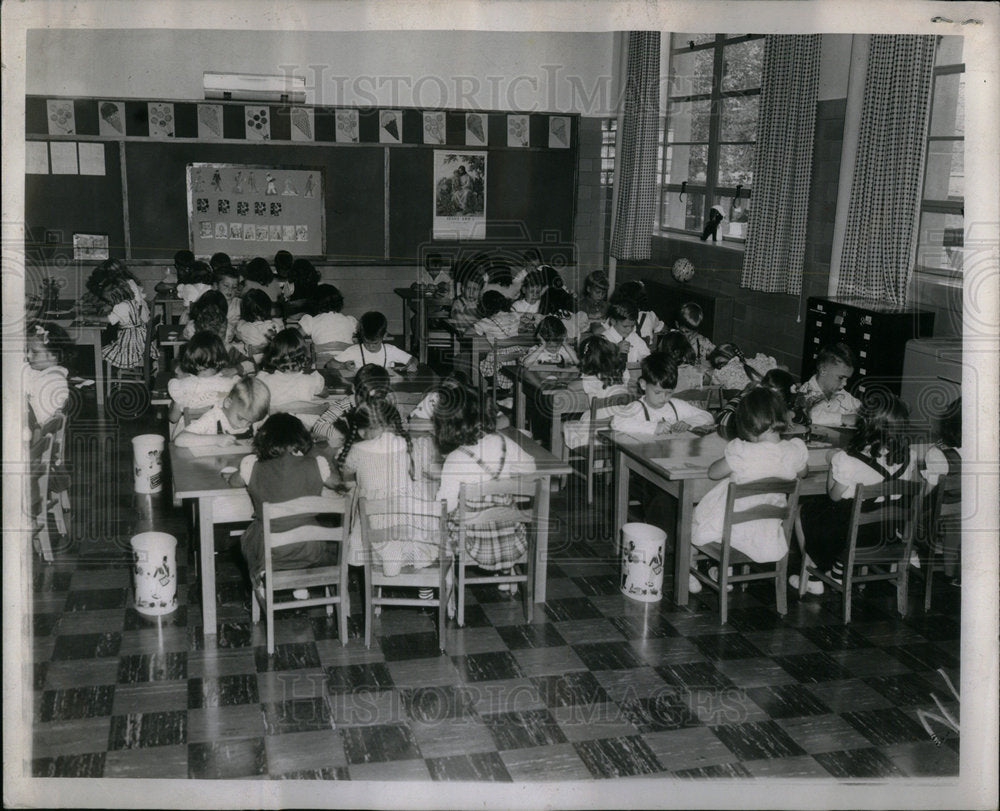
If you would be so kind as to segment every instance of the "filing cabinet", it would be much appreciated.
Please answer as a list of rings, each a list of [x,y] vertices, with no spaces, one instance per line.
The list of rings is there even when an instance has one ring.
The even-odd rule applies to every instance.
[[[851,348],[857,359],[855,375],[848,383],[849,390],[859,391],[876,384],[898,396],[901,392],[906,341],[932,336],[935,313],[905,306],[886,304],[858,298],[809,297],[808,301],[802,358],[802,380],[808,379],[815,371],[815,360],[821,348],[827,344],[843,342]]]

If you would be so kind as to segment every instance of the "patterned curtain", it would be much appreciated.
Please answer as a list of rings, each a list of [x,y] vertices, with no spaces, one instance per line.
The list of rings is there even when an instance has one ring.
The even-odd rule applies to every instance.
[[[659,118],[660,32],[637,31],[628,33],[626,81],[623,108],[619,126],[621,130],[617,205],[610,254],[620,260],[643,260],[651,257],[651,236],[656,203],[656,177]]]
[[[795,294],[801,292],[813,150],[821,44],[821,35],[768,35],[765,40],[756,145],[754,152],[752,193],[753,200],[740,286],[765,292]]]
[[[861,115],[860,136],[852,183],[837,295],[854,296],[904,305],[907,285],[916,254],[915,226],[919,213],[934,59],[935,37],[908,35],[872,35],[870,44]]]

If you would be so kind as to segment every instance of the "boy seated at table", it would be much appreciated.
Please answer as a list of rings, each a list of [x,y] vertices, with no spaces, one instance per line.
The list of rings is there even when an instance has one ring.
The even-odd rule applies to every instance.
[[[573,349],[567,345],[567,329],[563,321],[554,315],[548,315],[543,317],[536,331],[537,345],[528,352],[521,360],[522,365],[526,367],[545,365],[556,365],[560,366],[577,365],[579,361]]]
[[[640,399],[622,408],[612,417],[611,426],[614,430],[642,434],[661,435],[686,431],[697,426],[714,425],[714,419],[711,414],[685,401],[671,397],[677,385],[677,366],[669,356],[661,352],[653,352],[642,360],[638,387],[642,395]]]
[[[212,445],[225,446],[233,445],[240,439],[249,438],[254,424],[263,420],[267,415],[270,403],[270,394],[266,384],[253,377],[239,379],[221,403],[213,406],[206,412],[186,426],[174,439],[174,444],[181,448]]]
[[[813,425],[830,426],[854,426],[862,403],[845,389],[846,382],[852,376],[857,365],[852,350],[843,342],[822,347],[817,357],[815,374],[801,386],[799,392],[806,404],[810,421]]]
[[[357,343],[345,350],[336,354],[333,360],[327,363],[327,368],[340,369],[352,372],[368,364],[373,364],[387,368],[397,365],[404,366],[406,371],[417,371],[417,360],[412,355],[385,341],[388,329],[388,323],[384,314],[376,311],[370,311],[363,314],[360,320],[356,336]]]

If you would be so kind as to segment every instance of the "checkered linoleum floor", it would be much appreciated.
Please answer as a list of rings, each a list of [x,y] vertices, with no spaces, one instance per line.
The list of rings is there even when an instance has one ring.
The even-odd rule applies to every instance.
[[[101,541],[82,539],[61,552],[51,567],[35,563],[32,587],[33,710],[32,747],[25,774],[56,777],[269,778],[337,780],[430,780],[541,781],[653,776],[676,777],[816,777],[863,778],[957,775],[959,740],[951,734],[937,747],[917,721],[915,712],[951,695],[935,669],[943,667],[958,684],[958,591],[941,586],[929,615],[917,604],[923,584],[917,581],[906,621],[894,614],[894,592],[874,583],[857,602],[850,627],[841,626],[836,596],[790,598],[789,614],[779,618],[767,587],[731,595],[731,622],[722,629],[712,598],[703,592],[687,607],[635,603],[618,593],[617,563],[599,555],[610,543],[602,539],[557,542],[548,580],[548,601],[526,625],[520,603],[487,586],[474,589],[465,629],[449,624],[446,656],[438,653],[433,614],[416,609],[384,610],[372,649],[365,649],[357,599],[346,648],[321,610],[278,616],[274,658],[266,656],[264,629],[250,624],[244,580],[233,563],[220,556],[218,592],[221,630],[213,645],[202,637],[196,586],[186,559],[184,515],[168,508],[156,513],[155,525],[180,538],[180,608],[158,628],[132,610],[126,545],[138,518],[128,484],[128,435],[148,431],[150,424],[116,425],[110,453],[95,453],[90,466],[120,457],[116,475],[126,483],[101,504],[74,481],[74,516],[112,515]],[[563,495],[555,495],[553,510],[567,509]]]

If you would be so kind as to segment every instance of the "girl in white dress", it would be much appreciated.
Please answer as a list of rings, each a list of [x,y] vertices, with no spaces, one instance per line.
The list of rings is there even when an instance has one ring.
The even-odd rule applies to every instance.
[[[744,484],[770,478],[792,480],[806,475],[808,468],[808,451],[802,439],[781,440],[778,433],[785,423],[786,407],[777,395],[765,388],[757,388],[748,393],[737,407],[735,418],[737,437],[727,444],[723,457],[710,466],[708,474],[711,479],[726,479],[710,491],[695,508],[692,527],[692,544],[699,547],[721,541],[729,482]],[[731,531],[731,546],[757,562],[771,562],[781,560],[789,550],[779,519],[762,519],[735,525]],[[772,494],[741,498],[733,505],[737,511],[760,505],[783,506],[786,500],[784,495]],[[689,585],[698,582],[692,575]]]
[[[271,413],[286,411],[296,414],[309,429],[316,420],[315,414],[297,414],[294,404],[312,401],[322,393],[325,386],[324,377],[317,371],[313,370],[308,350],[303,336],[294,328],[287,328],[277,333],[264,349],[258,378],[269,388]]]

